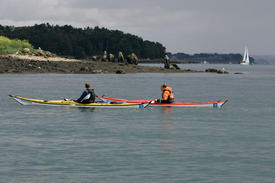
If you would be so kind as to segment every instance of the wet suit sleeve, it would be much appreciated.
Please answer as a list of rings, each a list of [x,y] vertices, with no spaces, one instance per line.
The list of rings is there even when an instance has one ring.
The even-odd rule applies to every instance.
[[[85,96],[89,93],[87,91],[84,91],[80,97],[80,98],[75,101],[79,103],[85,98]]]

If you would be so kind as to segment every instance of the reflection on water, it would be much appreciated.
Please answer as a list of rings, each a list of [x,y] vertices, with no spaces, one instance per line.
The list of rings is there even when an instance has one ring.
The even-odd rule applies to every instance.
[[[85,107],[80,107],[78,108],[80,112],[94,112],[95,110],[95,108]]]
[[[162,107],[161,112],[162,112],[161,125],[162,130],[163,134],[160,138],[160,148],[161,148],[160,152],[163,153],[168,153],[172,151],[173,149],[173,145],[172,147],[173,141],[172,142],[173,136],[173,129],[174,131],[173,122],[173,107]]]
[[[165,106],[166,107],[162,107],[162,113],[169,113],[173,112],[173,107]]]

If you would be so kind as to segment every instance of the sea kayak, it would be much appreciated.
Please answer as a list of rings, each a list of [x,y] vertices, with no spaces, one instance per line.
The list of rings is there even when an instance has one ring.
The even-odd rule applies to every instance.
[[[39,105],[58,106],[78,107],[103,108],[146,108],[149,104],[150,102],[131,103],[121,102],[99,102],[86,104],[78,103],[72,100],[50,100],[32,99],[18,96],[12,95],[8,95],[17,101],[19,103],[23,105]]]
[[[150,106],[162,106],[179,107],[189,107],[187,108],[193,107],[198,108],[202,107],[213,108],[220,108],[229,100],[223,100],[211,102],[183,102],[165,103],[160,103],[155,101],[155,99],[137,100],[128,100],[124,99],[112,98],[102,96],[98,96],[98,97],[107,101],[114,101],[132,103],[142,103],[149,102]]]

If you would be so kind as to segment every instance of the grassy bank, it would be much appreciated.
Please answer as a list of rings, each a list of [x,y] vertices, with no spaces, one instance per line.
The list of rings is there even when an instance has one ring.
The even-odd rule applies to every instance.
[[[28,48],[31,51],[35,50],[34,49],[33,47],[28,41],[15,39],[16,40],[13,40],[3,36],[0,36],[0,55],[9,54],[13,54],[17,52],[22,53],[24,48]]]

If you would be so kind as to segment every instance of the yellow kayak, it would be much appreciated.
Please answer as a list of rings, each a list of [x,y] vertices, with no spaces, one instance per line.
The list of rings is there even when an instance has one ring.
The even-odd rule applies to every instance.
[[[146,108],[149,104],[149,102],[145,103],[126,103],[110,102],[106,103],[102,102],[92,103],[86,104],[78,103],[72,100],[50,100],[32,99],[18,96],[12,95],[8,95],[17,101],[19,103],[23,105],[40,105],[59,106],[79,107],[104,108]]]

